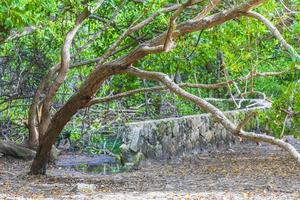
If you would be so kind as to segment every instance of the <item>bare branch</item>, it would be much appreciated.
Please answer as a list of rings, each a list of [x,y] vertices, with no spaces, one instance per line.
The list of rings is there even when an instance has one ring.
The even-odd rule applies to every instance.
[[[153,92],[160,91],[166,89],[166,87],[162,86],[156,86],[158,87],[143,88],[132,90],[125,92],[121,93],[111,96],[109,96],[101,98],[96,98],[90,101],[88,105],[87,105],[88,107],[99,103],[109,102],[110,101],[115,100],[126,97],[139,93],[144,92]]]
[[[283,1],[284,0],[279,0],[281,4],[282,4],[286,11],[288,11],[290,13],[298,13],[295,11],[293,11],[287,7]]]
[[[230,94],[230,96],[234,103],[237,108],[241,107],[240,106],[236,101],[231,89],[230,84],[228,81],[228,75],[225,64],[224,57],[223,53],[222,52],[218,52],[219,66],[221,72],[223,69],[223,73],[227,87],[228,90]],[[235,86],[236,85],[235,81],[234,81],[231,83]]]
[[[72,44],[72,42],[77,32],[81,26],[85,19],[87,19],[90,14],[96,9],[97,9],[101,6],[104,1],[105,0],[99,0],[93,9],[93,11],[91,11],[87,8],[85,8],[83,12],[78,16],[75,22],[75,26],[67,33],[62,49],[61,54],[61,65],[57,65],[53,68],[59,70],[58,75],[56,79],[52,84],[47,93],[43,102],[43,107],[41,119],[41,123],[39,125],[39,132],[40,136],[43,136],[50,122],[50,109],[52,105],[52,100],[65,78],[70,65],[70,61],[71,57],[70,49]]]
[[[237,96],[240,97],[244,97],[248,95],[250,95],[257,94],[262,96],[262,99],[266,99],[266,96],[263,92],[251,90],[252,91],[241,93]]]
[[[104,97],[100,98],[96,98],[90,101],[88,105],[86,106],[91,106],[100,103],[108,102],[126,97],[139,93],[148,92],[156,92],[164,90],[168,90],[167,87],[163,86],[155,86],[157,87],[141,88],[137,89],[128,91],[111,96]],[[201,84],[185,83],[181,83],[177,85],[183,88],[213,89],[217,89],[228,86],[228,84],[233,84],[236,82],[234,81],[239,81],[243,82],[248,80],[252,77],[248,75],[245,77],[218,83],[212,84]],[[285,73],[287,71],[282,71],[284,72],[267,72],[263,73],[257,72],[253,75],[259,77],[275,76],[279,76]],[[249,93],[243,93],[242,96],[245,96]]]
[[[184,10],[184,9],[190,5],[191,5],[191,0],[188,0],[188,1],[180,6],[174,13],[170,20],[170,21],[166,37],[164,44],[163,50],[167,52],[171,50],[173,45],[173,41],[172,36],[174,31],[176,27],[176,21],[178,17]]]
[[[30,34],[34,32],[37,28],[34,26],[27,26],[29,27],[25,27],[23,31],[11,31],[11,32],[7,39],[4,41],[8,42],[6,41],[14,40],[14,39],[22,37]]]

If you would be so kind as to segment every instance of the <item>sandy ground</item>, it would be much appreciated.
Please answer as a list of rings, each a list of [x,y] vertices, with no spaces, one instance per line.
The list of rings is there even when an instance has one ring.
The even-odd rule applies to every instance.
[[[214,200],[259,199],[300,199],[300,166],[296,164],[288,154],[277,148],[269,145],[258,146],[255,144],[248,143],[236,145],[227,151],[185,155],[179,158],[161,162],[151,162],[145,163],[138,171],[120,173],[112,175],[88,174],[71,170],[62,169],[56,166],[50,166],[48,172],[48,176],[29,176],[25,174],[29,171],[30,162],[23,161],[9,158],[0,158],[0,199],[118,199],[210,199]],[[94,187],[93,189],[77,190],[76,185],[80,183],[84,183]],[[296,144],[298,149],[300,145]]]

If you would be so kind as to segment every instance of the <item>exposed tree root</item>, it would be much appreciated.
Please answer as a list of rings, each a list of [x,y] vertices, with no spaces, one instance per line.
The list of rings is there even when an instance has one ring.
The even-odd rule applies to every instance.
[[[34,159],[36,155],[36,151],[24,145],[17,144],[13,142],[0,140],[0,153],[5,155],[6,156],[11,156],[17,158],[26,160],[30,160]],[[55,146],[53,146],[50,152],[50,160],[51,162],[56,160],[58,157],[59,152]]]
[[[10,156],[27,160],[33,159],[35,156],[36,152],[28,148],[15,143],[1,140],[0,143],[0,153]]]

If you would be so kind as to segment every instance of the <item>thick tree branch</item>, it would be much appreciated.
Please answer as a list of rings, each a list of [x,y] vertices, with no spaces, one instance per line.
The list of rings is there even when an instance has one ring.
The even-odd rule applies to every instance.
[[[199,31],[210,28],[223,23],[232,19],[245,15],[244,13],[250,10],[266,0],[250,0],[245,3],[204,18],[200,17],[197,17],[198,20],[192,19],[182,23],[177,26],[176,30],[172,31],[174,33],[171,36],[173,41],[175,41],[177,37],[187,34],[187,33]],[[126,66],[136,62],[138,60],[149,54],[153,54],[162,52],[165,48],[165,42],[170,38],[170,34],[168,37],[168,30],[156,37],[151,40],[139,45],[138,47],[129,54],[124,56],[109,63],[106,65],[115,66]],[[139,22],[140,26],[144,26],[150,23],[161,13],[173,11],[178,9],[182,6],[180,4],[164,8],[160,11],[153,14],[149,17],[140,23]],[[77,67],[90,64],[101,61],[102,56],[100,57],[74,64],[71,68]],[[205,7],[204,9],[206,14],[218,4],[214,0],[215,4],[210,3],[207,7],[207,11]],[[188,5],[191,6],[198,3],[203,0],[194,0]],[[143,28],[141,27],[137,27],[138,29]],[[200,13],[201,16],[204,15]]]
[[[61,63],[56,80],[53,82],[50,88],[47,93],[43,102],[43,110],[40,124],[39,125],[39,132],[40,138],[43,136],[50,122],[51,117],[50,114],[50,109],[52,105],[52,100],[65,78],[70,64],[70,49],[74,38],[81,25],[83,22],[90,14],[89,10],[86,8],[78,17],[75,23],[75,26],[70,30],[66,36],[62,49],[61,56]]]
[[[245,3],[204,18],[200,20],[189,20],[178,25],[176,29],[172,35],[174,42],[176,38],[185,34],[198,31],[216,26],[232,19],[242,16],[246,12],[257,6],[266,0],[250,0]],[[167,30],[165,32],[151,40],[142,44],[136,48],[133,52],[118,59],[109,63],[109,65],[114,66],[127,66],[133,63],[147,55],[153,53],[160,53],[163,49],[164,43],[166,40],[167,34]]]
[[[37,146],[38,144],[39,136],[37,128],[38,119],[37,114],[38,106],[41,95],[44,89],[47,85],[51,78],[60,67],[60,63],[57,63],[49,70],[47,74],[41,81],[33,97],[32,102],[29,109],[28,114],[28,121],[29,135],[28,146],[31,148],[33,148]]]
[[[247,132],[240,130],[241,125],[237,126],[233,123],[225,116],[223,112],[214,106],[203,99],[187,92],[181,88],[176,84],[165,74],[157,72],[151,72],[142,70],[132,67],[131,67],[126,70],[128,74],[129,74],[145,79],[158,81],[162,83],[171,91],[182,97],[187,100],[192,102],[199,106],[200,108],[209,113],[221,124],[229,131],[233,134],[240,137],[259,142],[264,142],[276,145],[288,151],[295,160],[300,164],[300,155],[294,147],[288,143],[283,140],[274,138],[274,137],[268,135],[258,134],[251,132]],[[244,124],[242,121],[242,125]]]
[[[178,4],[163,8],[159,11],[152,14],[152,15],[140,22],[135,25],[134,24],[125,31],[123,33],[111,47],[102,55],[100,57],[72,64],[71,68],[74,68],[95,63],[98,63],[99,66],[102,63],[109,57],[113,54],[116,47],[128,36],[133,33],[138,31],[144,27],[148,25],[157,17],[161,14],[164,13],[181,10],[181,12],[183,11],[182,7],[188,7],[196,4],[204,0],[191,0],[193,1],[189,1],[185,4]],[[146,52],[149,53],[156,53],[162,51],[167,48],[166,44],[163,46],[161,45],[154,47],[143,46],[141,50]],[[171,44],[171,43],[166,40],[167,44]],[[176,15],[180,14],[178,11]]]
[[[180,6],[174,13],[170,20],[169,25],[167,32],[166,37],[163,48],[163,50],[167,52],[171,50],[173,45],[173,40],[172,36],[174,31],[176,27],[176,21],[179,16],[185,9],[187,7],[190,5],[191,5],[191,0],[188,0],[188,1]]]

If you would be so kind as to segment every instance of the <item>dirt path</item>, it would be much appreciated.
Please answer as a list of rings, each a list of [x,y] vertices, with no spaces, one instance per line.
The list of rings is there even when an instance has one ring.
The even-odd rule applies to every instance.
[[[28,198],[39,199],[49,198],[52,199],[213,199],[215,200],[224,199],[295,199],[300,198],[300,167],[295,164],[288,154],[270,145],[243,144],[234,146],[230,150],[223,152],[214,152],[195,155],[186,155],[170,161],[162,163],[153,162],[147,164],[137,171],[110,175],[104,175],[86,174],[79,172],[62,169],[52,166],[48,172],[49,176],[37,177],[32,177],[25,175],[28,169],[30,163],[18,160],[14,160],[6,158],[0,158],[0,199],[24,199]],[[96,188],[90,190],[81,190],[79,191],[75,189],[78,183],[84,183]]]

